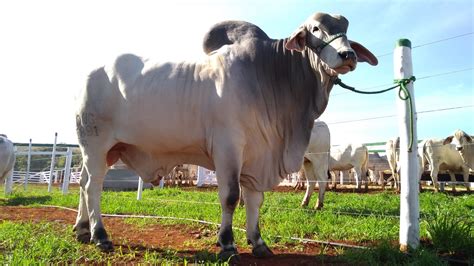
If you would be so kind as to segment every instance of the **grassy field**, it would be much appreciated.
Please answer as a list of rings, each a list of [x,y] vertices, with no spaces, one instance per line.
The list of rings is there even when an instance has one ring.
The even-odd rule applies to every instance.
[[[464,258],[473,259],[468,252],[474,250],[474,195],[470,194],[456,196],[440,193],[425,192],[420,195],[421,226],[421,237],[425,244],[409,258],[398,252],[396,246],[399,232],[399,195],[389,192],[366,194],[326,192],[324,211],[298,207],[303,196],[303,192],[267,192],[261,211],[261,229],[264,239],[272,247],[298,246],[298,241],[290,239],[293,237],[336,242],[341,242],[374,247],[373,249],[363,251],[341,250],[341,256],[349,263],[363,256],[367,264],[391,263],[409,263],[416,262],[444,263],[435,255],[460,254]],[[95,262],[105,260],[93,247],[76,243],[70,230],[71,225],[45,223],[37,225],[4,221],[0,226],[0,246],[3,260],[14,264],[28,264],[28,259],[45,262],[69,262],[77,260],[78,256]],[[102,197],[102,212],[112,214],[135,214],[197,219],[216,223],[220,223],[220,209],[216,192],[208,190],[170,188],[164,189],[145,190],[141,201],[136,201],[136,192],[103,192]],[[78,200],[78,189],[71,189],[69,195],[63,195],[57,190],[49,194],[44,187],[33,187],[24,192],[18,189],[9,197],[0,197],[0,205],[7,206],[23,205],[33,207],[43,205],[52,205],[77,208]],[[183,224],[187,226],[196,226],[196,222],[174,219],[137,219],[128,218],[126,222],[144,228],[152,224]],[[151,252],[142,257],[143,262],[164,262],[169,261],[184,264],[183,258],[174,257],[169,254],[158,254]],[[34,243],[45,243],[47,251],[35,250],[41,248],[18,248],[22,245],[33,245],[28,240],[18,241],[23,235],[45,236]],[[234,218],[234,227],[245,228],[245,208],[237,208]],[[245,233],[238,230],[234,230],[237,246],[246,246]],[[52,257],[51,250],[68,250],[62,253],[64,257]],[[118,259],[112,256],[107,258],[108,262]],[[464,237],[466,241],[459,247],[456,242],[460,243]],[[310,206],[314,205],[317,197],[313,197]],[[449,240],[454,234],[458,238]],[[210,259],[208,263],[214,263],[215,259]],[[455,242],[451,246],[447,241]]]

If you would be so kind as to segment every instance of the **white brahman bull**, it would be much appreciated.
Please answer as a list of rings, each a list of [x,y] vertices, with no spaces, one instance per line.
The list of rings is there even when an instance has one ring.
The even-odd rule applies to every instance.
[[[6,135],[2,134],[0,134],[0,182],[4,182],[5,179],[6,183],[5,185],[8,187],[12,185],[7,183],[12,181],[11,178],[12,175],[15,162],[15,153],[14,144],[8,139]],[[8,189],[5,190],[8,192]]]
[[[306,180],[306,192],[301,205],[306,206],[308,205],[316,184],[318,181],[319,193],[317,202],[315,206],[316,209],[321,209],[324,204],[324,195],[328,179],[329,160],[330,142],[330,132],[326,123],[322,121],[316,121],[312,130],[308,147],[304,157],[303,167]]]
[[[259,233],[259,209],[263,201],[263,192],[271,190],[288,174],[299,170],[309,141],[314,121],[326,109],[331,88],[338,74],[344,74],[355,69],[357,60],[377,65],[376,57],[364,47],[346,37],[348,22],[343,16],[317,13],[308,18],[289,38],[277,40],[269,38],[261,29],[251,23],[240,21],[227,21],[214,25],[205,37],[203,47],[208,56],[202,62],[161,63],[157,64],[132,54],[121,55],[114,62],[91,72],[79,101],[76,117],[76,126],[84,163],[81,180],[80,204],[75,229],[78,240],[84,242],[92,241],[101,249],[106,251],[114,249],[101,220],[100,199],[104,177],[108,166],[121,159],[147,183],[157,176],[165,176],[178,164],[194,164],[216,171],[222,219],[217,240],[221,248],[220,258],[226,259],[237,253],[232,230],[233,215],[239,199],[241,185],[245,201],[247,237],[253,247],[252,252],[257,258],[273,255]]]
[[[425,160],[429,163],[430,167],[430,175],[434,185],[436,193],[439,191],[438,186],[438,173],[441,171],[448,171],[452,182],[452,190],[455,191],[455,181],[456,183],[455,173],[462,173],[466,188],[470,190],[468,181],[469,177],[469,167],[464,161],[460,153],[456,150],[456,145],[448,143],[443,139],[428,139],[423,146],[423,155]]]
[[[354,176],[356,183],[356,187],[359,191],[363,182],[365,186],[365,190],[369,189],[368,188],[367,171],[368,173],[368,151],[367,147],[361,144],[348,144],[340,147],[336,147],[331,149],[330,153],[329,164],[329,170],[334,171],[345,171],[353,169],[354,171]],[[333,183],[333,188],[336,189],[336,178],[334,178]]]

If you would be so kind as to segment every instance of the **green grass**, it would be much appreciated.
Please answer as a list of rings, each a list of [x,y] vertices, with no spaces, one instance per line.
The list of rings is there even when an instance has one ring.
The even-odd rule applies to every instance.
[[[315,211],[311,208],[299,208],[304,192],[287,193],[267,192],[261,211],[260,226],[263,237],[270,246],[298,245],[291,237],[296,237],[330,241],[349,241],[356,244],[376,246],[385,242],[397,243],[399,231],[399,195],[388,192],[373,194],[341,193],[326,192],[324,211]],[[136,192],[102,192],[102,213],[154,215],[203,220],[216,223],[220,223],[220,207],[216,191],[198,191],[191,189],[168,188],[164,189],[145,190],[141,201],[136,201]],[[420,195],[421,227],[421,238],[428,239],[434,235],[428,233],[428,229],[439,213],[449,212],[450,216],[474,224],[474,195],[453,196],[441,193],[424,192]],[[34,207],[41,205],[53,205],[76,208],[78,204],[78,189],[71,189],[69,195],[62,195],[58,189],[48,194],[44,187],[31,186],[26,193],[18,190],[10,197],[0,197],[0,205],[22,205]],[[128,219],[127,222],[143,228],[152,223],[173,224],[184,224],[196,226],[196,222],[170,219]],[[245,228],[245,209],[238,207],[234,216],[234,227]],[[246,246],[245,232],[234,230],[235,237],[238,246]],[[151,260],[171,259],[163,254],[151,253],[145,256]],[[421,250],[417,258],[429,260],[432,253]],[[315,193],[309,206],[314,206],[317,197]],[[381,255],[374,255],[374,262],[380,261]],[[391,258],[397,257],[396,252],[387,256]],[[62,258],[68,261],[75,261],[69,258]],[[376,249],[374,254],[380,251]],[[390,264],[391,260],[385,260]]]
[[[84,246],[73,239],[72,235],[66,232],[71,230],[68,226],[50,223],[41,223],[37,224],[27,223],[17,223],[6,221],[0,223],[0,246],[4,252],[0,252],[0,261],[7,262],[12,265],[30,265],[52,263],[63,262],[72,263],[80,261],[82,252],[87,252],[89,260],[101,262],[102,261],[100,252],[89,246]]]

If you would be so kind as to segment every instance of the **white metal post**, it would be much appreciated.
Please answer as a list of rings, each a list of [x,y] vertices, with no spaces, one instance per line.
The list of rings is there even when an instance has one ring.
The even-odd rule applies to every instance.
[[[27,190],[27,186],[29,178],[30,171],[31,159],[32,144],[32,140],[30,137],[28,150],[27,163],[27,167],[25,177],[24,184],[24,188],[25,192]]]
[[[401,167],[400,172],[401,185],[400,196],[400,230],[399,234],[400,248],[403,251],[407,251],[409,247],[414,249],[418,247],[420,235],[419,220],[419,188],[418,184],[419,180],[418,172],[417,145],[416,114],[415,101],[413,86],[413,81],[405,85],[411,97],[411,108],[409,99],[404,100],[400,99],[400,95],[406,98],[406,95],[402,92],[397,91],[397,101],[400,142],[400,157],[399,159]],[[400,39],[397,43],[394,53],[394,75],[396,80],[405,79],[410,79],[413,75],[413,71],[411,53],[411,42],[406,39]],[[411,139],[412,147],[409,147]]]
[[[65,165],[65,171],[63,181],[62,192],[63,194],[67,194],[70,181],[71,170],[72,158],[72,148],[68,147],[67,150],[66,160]]]
[[[142,181],[141,177],[139,177],[138,184],[137,196],[137,200],[141,200],[142,199],[143,183],[143,179]]]
[[[56,149],[57,137],[57,133],[56,131],[55,136],[53,147],[51,161],[50,172],[50,176],[48,184],[48,192],[52,192],[53,174],[55,162]]]

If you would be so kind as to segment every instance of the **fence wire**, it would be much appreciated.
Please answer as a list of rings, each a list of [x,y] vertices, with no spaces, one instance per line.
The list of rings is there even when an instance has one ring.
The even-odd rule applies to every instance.
[[[342,215],[355,217],[359,217],[363,216],[368,217],[378,217],[392,219],[399,219],[401,216],[397,215],[381,213],[364,211],[357,212],[340,209],[325,209],[319,210],[301,207],[297,208],[289,208],[273,205],[267,205],[264,203],[260,209],[266,209],[278,211],[302,212],[315,214],[319,214],[330,213],[334,215]],[[172,200],[165,199],[143,198],[137,202],[138,204],[145,203],[149,203],[176,204],[184,204],[207,205],[212,205],[220,207],[221,204],[219,202],[199,201]],[[424,220],[428,220],[434,217],[420,212],[420,219]],[[121,198],[126,199],[130,199],[134,197],[132,196],[115,195],[114,198],[119,199]],[[467,218],[465,219],[473,218],[468,215],[464,216],[460,216],[460,218]],[[299,202],[295,205],[299,206]]]

